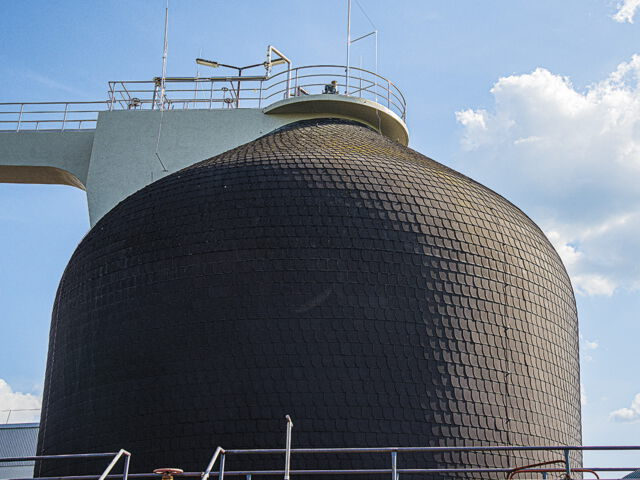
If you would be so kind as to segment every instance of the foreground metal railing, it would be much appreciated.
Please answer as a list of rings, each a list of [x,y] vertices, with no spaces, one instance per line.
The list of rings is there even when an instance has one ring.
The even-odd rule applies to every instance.
[[[389,464],[388,468],[354,469],[339,469],[333,468],[309,470],[290,470],[290,476],[303,478],[309,475],[335,476],[364,475],[400,480],[400,475],[422,475],[428,478],[438,478],[443,474],[472,474],[479,479],[489,473],[504,474],[505,478],[512,478],[517,474],[529,474],[529,478],[544,479],[553,478],[548,475],[556,473],[564,479],[570,479],[587,472],[605,472],[610,474],[640,470],[640,459],[636,458],[636,467],[577,467],[571,464],[570,453],[577,451],[640,451],[640,446],[578,446],[552,445],[550,446],[481,446],[459,447],[392,447],[370,448],[303,448],[291,449],[291,463],[295,466],[296,458],[302,455],[367,454],[379,454],[388,456]],[[528,466],[519,464],[508,468],[485,468],[478,466],[463,468],[402,468],[401,455],[409,453],[480,452],[493,453],[518,451],[548,451],[552,455],[557,454],[563,458]],[[287,449],[225,449],[217,447],[204,471],[180,473],[179,477],[197,478],[209,480],[211,476],[222,480],[226,477],[243,477],[247,480],[251,480],[257,476],[273,477],[285,475],[285,470],[226,470],[226,460],[228,456],[239,455],[282,455],[283,466]],[[158,474],[150,473],[129,474],[129,453],[123,450],[117,453],[40,456],[36,457],[0,458],[0,462],[64,458],[78,458],[115,456],[101,476],[93,475],[66,477],[38,477],[42,480],[82,480],[116,478],[129,479],[148,478],[158,478]],[[124,474],[120,475],[110,475],[111,470],[122,456],[125,456]],[[562,468],[551,468],[544,464],[556,464],[561,463]],[[603,480],[614,480],[610,476]],[[620,475],[615,475],[614,479],[619,479]]]
[[[160,77],[147,81],[109,81],[108,99],[103,101],[0,103],[0,130],[10,131],[39,130],[79,130],[95,128],[99,112],[107,110],[156,110],[262,108],[283,99],[318,94],[337,94],[370,100],[388,108],[404,121],[406,117],[406,101],[400,90],[389,80],[373,72],[350,66],[349,75],[345,75],[346,66],[337,65],[312,65],[289,69],[270,76],[171,77],[165,78],[164,87]]]
[[[108,478],[122,478],[122,480],[127,480],[129,477],[129,472],[131,453],[121,448],[118,452],[112,453],[96,453],[74,454],[52,455],[45,455],[21,457],[16,457],[0,458],[0,464],[18,462],[48,460],[71,460],[93,458],[113,457],[101,475],[94,475],[67,477],[34,477],[36,478],[47,479],[64,478],[68,480],[93,479],[104,480]],[[124,456],[124,462],[123,473],[120,475],[109,475],[119,461]]]
[[[299,448],[290,450],[292,455],[311,454],[373,454],[377,453],[389,455],[389,467],[373,469],[329,469],[307,470],[291,470],[291,476],[318,475],[390,475],[391,480],[399,480],[399,475],[429,475],[436,479],[439,474],[463,473],[472,474],[503,473],[508,479],[517,474],[527,473],[541,475],[535,478],[547,479],[549,473],[561,473],[569,480],[575,473],[592,472],[630,472],[640,469],[640,458],[636,467],[576,467],[571,465],[570,452],[575,451],[622,451],[627,450],[640,451],[640,446],[576,446],[552,445],[550,446],[482,446],[460,447],[393,447],[371,448]],[[431,453],[456,452],[514,452],[516,451],[546,451],[562,453],[563,468],[542,468],[538,465],[522,466],[515,466],[507,468],[400,468],[399,454],[420,452]],[[287,449],[257,449],[225,450],[218,446],[206,470],[200,475],[202,480],[207,480],[211,474],[221,480],[226,476],[244,476],[248,480],[257,475],[272,476],[284,475],[286,470],[225,471],[226,457],[230,455],[284,455]],[[216,459],[220,459],[218,472],[212,472]],[[185,472],[184,476],[198,476],[192,472]]]

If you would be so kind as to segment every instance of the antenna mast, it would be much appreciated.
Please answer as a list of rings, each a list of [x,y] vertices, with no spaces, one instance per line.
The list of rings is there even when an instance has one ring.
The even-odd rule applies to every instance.
[[[351,0],[348,0],[347,25],[347,56],[346,63],[345,86],[345,95],[348,95],[348,87],[350,68],[350,57],[351,37],[350,33],[351,19]]]
[[[161,85],[160,108],[162,110],[164,110],[165,91],[166,69],[167,63],[168,39],[168,11],[169,1],[167,0],[165,11],[164,39],[163,55],[162,72]]]

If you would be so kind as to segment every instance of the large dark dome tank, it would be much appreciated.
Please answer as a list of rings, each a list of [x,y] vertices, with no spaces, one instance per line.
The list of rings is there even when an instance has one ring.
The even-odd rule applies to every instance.
[[[133,472],[168,466],[201,472],[217,445],[227,448],[283,448],[286,413],[295,419],[293,447],[334,447],[581,444],[577,316],[572,287],[560,259],[539,228],[515,206],[484,186],[361,125],[342,120],[314,120],[290,125],[245,145],[161,179],[122,201],[91,230],[74,253],[60,284],[53,315],[38,454],[130,450]],[[401,467],[499,467],[551,459],[547,453],[503,453],[495,454],[455,453],[401,456]],[[362,464],[352,455],[328,463],[311,457],[293,456],[292,468],[389,467],[388,457]],[[90,473],[76,462],[42,464],[41,475]],[[282,466],[281,458],[246,464],[232,456],[228,468]]]

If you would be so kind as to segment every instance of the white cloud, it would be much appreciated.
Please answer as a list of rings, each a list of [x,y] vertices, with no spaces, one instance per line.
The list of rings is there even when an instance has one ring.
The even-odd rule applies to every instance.
[[[583,406],[587,405],[587,397],[585,388],[583,383],[581,381],[580,386],[580,391],[581,405]]]
[[[578,294],[611,296],[618,288],[636,289],[640,287],[640,250],[636,247],[640,234],[640,60],[640,56],[635,55],[627,62],[622,63],[607,78],[580,91],[574,87],[569,79],[539,67],[531,73],[500,78],[491,89],[493,104],[492,109],[465,109],[456,113],[456,119],[463,127],[458,169],[497,190],[526,211],[545,231],[565,263]]]
[[[587,350],[594,350],[598,348],[599,344],[595,341],[591,341],[585,340],[584,343],[584,348]]]
[[[0,423],[6,423],[8,418],[9,423],[17,423],[38,421],[40,414],[39,410],[41,406],[42,401],[40,397],[32,394],[17,392],[13,391],[10,385],[4,380],[0,378]]]
[[[640,393],[635,395],[635,396],[629,408],[622,408],[614,411],[610,414],[610,418],[615,421],[622,422],[635,422],[640,420]]]
[[[622,23],[626,22],[633,23],[633,18],[637,10],[640,6],[640,0],[624,0],[618,4],[618,11],[611,17],[616,21]]]
[[[600,295],[601,296],[612,296],[615,290],[616,286],[611,280],[599,275],[593,274],[588,274],[584,275],[574,275],[572,278],[574,289],[580,294],[588,296]]]

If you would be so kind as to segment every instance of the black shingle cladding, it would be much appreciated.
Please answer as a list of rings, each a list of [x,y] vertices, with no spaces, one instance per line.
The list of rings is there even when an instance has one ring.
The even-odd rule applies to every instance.
[[[284,414],[294,417],[294,447],[579,444],[581,440],[577,319],[572,287],[560,259],[539,228],[515,206],[482,185],[360,125],[340,120],[318,120],[297,123],[159,180],[124,200],[98,223],[77,248],[61,280],[53,315],[39,451],[45,454],[126,449],[133,451],[132,470],[144,472],[163,465],[202,471],[214,448],[274,448],[284,446]],[[400,456],[401,466],[494,466],[553,459],[551,454],[444,454]],[[299,456],[292,460],[293,468],[386,467],[389,459],[361,464],[351,456],[341,456],[338,462]],[[41,473],[83,473],[71,465],[50,464]],[[282,467],[282,461],[263,458],[251,467]],[[247,467],[239,459],[230,458],[228,468]]]

